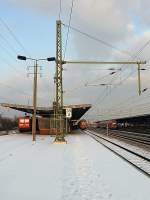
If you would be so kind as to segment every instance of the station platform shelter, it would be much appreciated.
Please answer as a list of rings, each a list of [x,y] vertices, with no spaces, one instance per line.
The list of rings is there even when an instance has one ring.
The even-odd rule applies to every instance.
[[[65,132],[69,132],[76,127],[78,122],[83,116],[91,107],[91,104],[81,104],[77,105],[67,105],[63,107],[63,122],[59,122],[54,116],[54,111],[53,107],[37,107],[37,112],[36,110],[37,118],[38,129],[40,132],[40,134],[57,134],[57,130],[58,131],[55,127],[58,123],[61,123]],[[8,108],[15,110],[24,112],[24,117],[26,117],[33,114],[33,106],[26,105],[12,104],[5,103],[1,103],[0,105],[3,107]],[[69,118],[66,117],[66,110],[69,108],[71,111],[71,117]]]

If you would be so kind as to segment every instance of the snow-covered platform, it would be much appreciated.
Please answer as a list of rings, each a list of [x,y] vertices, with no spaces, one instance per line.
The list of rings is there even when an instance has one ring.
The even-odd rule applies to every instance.
[[[70,135],[66,137],[68,144],[53,144],[54,137],[46,136],[38,136],[35,144],[31,140],[31,135],[13,135],[0,136],[0,199],[3,200],[150,200],[150,179],[141,173],[136,169],[117,156],[85,134],[78,134]]]

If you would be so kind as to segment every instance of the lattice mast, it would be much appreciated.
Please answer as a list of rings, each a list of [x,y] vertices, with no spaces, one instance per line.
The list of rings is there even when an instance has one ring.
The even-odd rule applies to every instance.
[[[61,21],[59,20],[57,21],[56,22],[56,97],[57,109],[58,113],[61,113],[62,115],[63,103],[63,92],[62,75],[62,43],[61,26]]]
[[[55,77],[56,89],[56,117],[59,122],[58,124],[58,128],[60,133],[58,134],[56,134],[56,138],[55,141],[65,141],[64,136],[64,125],[63,108],[63,90],[62,73],[62,69],[63,71],[62,64],[62,42],[61,25],[61,21],[59,20],[57,21],[56,22],[56,73]]]

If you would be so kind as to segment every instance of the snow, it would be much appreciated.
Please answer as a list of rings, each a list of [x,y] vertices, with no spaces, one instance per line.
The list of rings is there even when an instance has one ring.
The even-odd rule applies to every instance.
[[[101,139],[107,137],[102,137],[100,138],[94,135],[94,137],[92,134],[92,137],[96,138],[96,140],[101,141],[99,142],[109,148],[115,152],[119,155],[126,159],[136,166],[143,170],[145,172],[149,174],[150,176],[150,162],[142,158],[127,151],[115,145],[114,144],[119,144],[120,146],[120,144],[116,142],[113,144],[111,143],[111,139],[108,139],[108,137],[106,142],[106,140]],[[87,131],[86,130],[87,134],[91,133],[91,132]],[[130,149],[130,148],[124,146],[125,148]],[[137,151],[132,151],[135,152]],[[108,140],[109,141],[110,141],[109,143]],[[123,146],[122,144],[121,146]]]
[[[142,158],[127,151],[115,145],[113,145],[116,144],[118,145],[125,148],[126,149],[131,150],[131,151],[143,156],[144,157],[150,159],[150,149],[145,150],[145,149],[141,148],[144,146],[138,147],[134,145],[129,144],[125,141],[120,141],[119,138],[114,138],[101,134],[98,133],[94,131],[88,130],[84,132],[88,133],[86,134],[90,134],[92,133],[96,134],[96,136],[94,135],[100,142],[108,147],[117,153],[122,156],[135,165],[142,169],[149,174],[150,174],[150,162]],[[113,142],[114,144],[110,143],[108,141]],[[97,135],[101,137],[102,138],[97,137]],[[106,139],[107,141],[106,141],[102,139]]]
[[[95,130],[94,131],[96,134],[100,134],[101,137],[122,146],[123,147],[130,149],[130,150],[139,154],[150,159],[150,148],[147,146],[146,148],[144,145],[140,145],[140,143],[133,142],[129,140],[123,139],[118,137],[118,138],[112,137],[114,136],[110,134],[112,134],[111,131],[109,135],[107,135],[106,130],[96,130],[95,132]],[[91,129],[90,131],[92,131]],[[114,130],[113,131],[114,133]]]
[[[35,144],[31,140],[31,135],[15,134],[0,136],[0,199],[3,200],[56,200],[150,200],[150,179],[141,173],[133,167],[118,157],[110,151],[98,143],[88,135],[82,134],[76,134],[68,135],[66,138],[68,142],[67,144],[52,144],[54,138],[49,136],[38,136]]]

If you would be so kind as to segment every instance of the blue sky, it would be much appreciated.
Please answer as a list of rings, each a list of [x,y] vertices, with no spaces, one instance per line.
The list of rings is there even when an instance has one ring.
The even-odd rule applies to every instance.
[[[7,43],[1,36],[0,39],[0,49],[1,49],[0,53],[1,75],[1,82],[3,83],[0,88],[5,91],[0,94],[5,99],[1,99],[1,102],[12,102],[19,103],[21,102],[26,103],[28,98],[25,95],[17,92],[23,90],[23,92],[32,94],[32,75],[30,78],[26,78],[27,70],[26,71],[27,66],[31,66],[35,63],[28,61],[26,62],[17,60],[16,58],[17,54],[29,56],[27,54],[29,51],[30,56],[34,58],[46,58],[50,56],[55,56],[55,21],[54,17],[49,17],[46,15],[40,14],[40,12],[33,12],[32,10],[25,8],[11,5],[11,4],[3,2],[0,7],[1,18],[3,19],[13,32],[18,39],[23,45],[28,52],[24,52],[23,50],[16,42],[10,34],[3,24],[0,24],[1,30],[1,35],[8,41],[9,45]],[[49,78],[51,73],[51,79],[54,73],[54,69],[55,63],[41,62],[38,64],[44,67],[42,69],[43,78],[39,78],[39,82],[44,80],[45,76]],[[18,99],[9,95],[12,91]],[[22,82],[17,81],[19,75]],[[13,51],[10,47],[10,44],[12,48],[13,46]],[[29,72],[32,72],[31,68]],[[48,83],[44,84],[48,86]],[[9,87],[13,87],[12,89]],[[16,55],[15,50],[17,53]]]
[[[35,55],[40,56],[47,56],[51,54],[53,55],[55,52],[55,22],[54,17],[49,17],[46,15],[44,15],[39,12],[33,12],[33,10],[28,9],[21,6],[20,7],[10,5],[3,3],[4,4],[0,7],[1,15],[1,16],[11,28],[18,37],[19,39],[33,56]],[[39,47],[37,50],[37,45],[39,45]]]
[[[121,0],[121,1],[114,0],[110,1],[100,0],[89,0],[77,1],[74,2],[71,25],[76,27],[83,31],[109,43],[123,51],[127,51],[133,55],[150,39],[149,18],[147,10],[148,6],[146,0],[138,0],[138,4],[134,2]],[[51,0],[38,1],[34,0],[7,0],[0,3],[0,16],[7,24],[32,57],[39,58],[46,58],[50,56],[55,56],[55,39],[56,21],[59,11],[59,0],[55,1]],[[107,108],[128,97],[137,94],[137,82],[136,71],[132,70],[134,66],[128,66],[119,74],[114,77],[115,84],[127,76],[127,80],[111,93],[109,99],[105,88],[85,88],[85,83],[99,78],[102,81],[99,83],[108,83],[113,81],[108,71],[93,70],[101,66],[76,66],[66,65],[64,73],[64,91],[75,91],[67,96],[66,93],[64,99],[65,104],[88,103],[92,103],[100,97],[106,96],[102,105],[99,102],[99,107]],[[1,78],[0,83],[1,96],[5,97],[9,102],[26,104],[30,98],[30,105],[32,102],[32,76],[29,78],[26,77],[27,72],[26,67],[34,63],[19,61],[15,58],[17,54],[26,54],[13,38],[0,21],[0,56]],[[102,44],[85,37],[80,34],[70,30],[68,46],[67,47],[67,58],[78,59],[109,60],[126,60],[131,59],[126,55],[118,52]],[[43,70],[42,69],[43,78],[39,78],[38,87],[38,101],[39,105],[50,105],[54,96],[54,90],[53,79],[55,68],[55,63],[42,62]],[[68,24],[71,0],[62,0],[62,13],[61,17],[63,21]],[[147,46],[137,59],[147,60],[150,57],[149,52],[149,46]],[[148,72],[142,76],[142,87],[150,87],[148,78],[150,73]],[[65,42],[67,29],[63,29],[63,45]],[[21,89],[25,93],[29,93],[30,95],[20,94]],[[134,75],[129,75],[131,71],[135,71]],[[102,68],[107,68],[113,66],[102,66]],[[106,79],[101,78],[106,75]],[[12,90],[9,86],[14,87]],[[8,41],[9,45],[4,39]],[[114,66],[119,68],[120,66]]]

